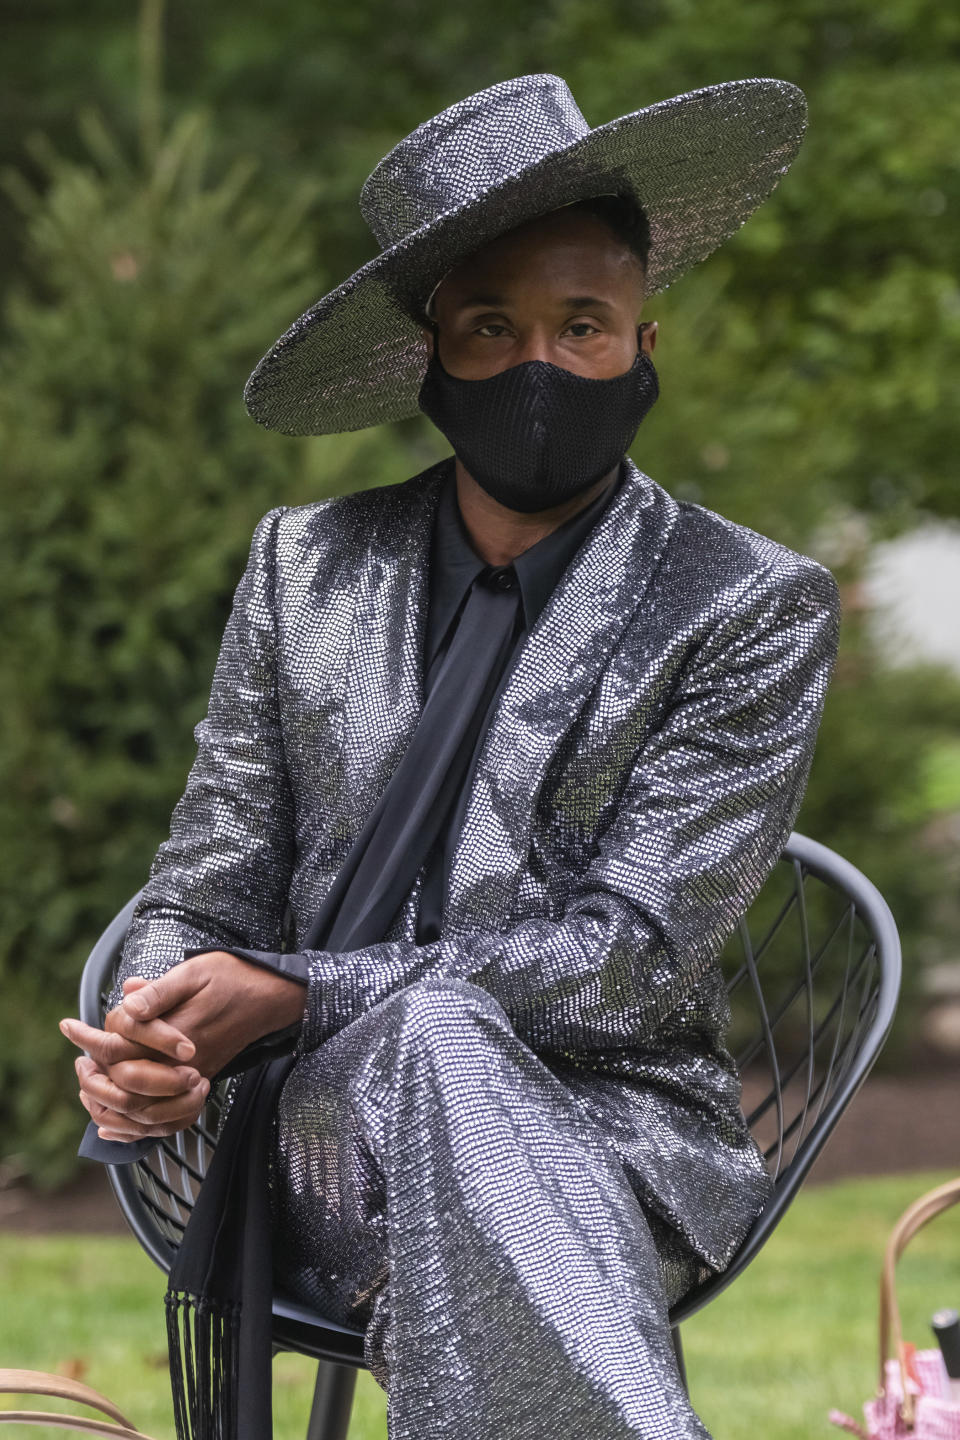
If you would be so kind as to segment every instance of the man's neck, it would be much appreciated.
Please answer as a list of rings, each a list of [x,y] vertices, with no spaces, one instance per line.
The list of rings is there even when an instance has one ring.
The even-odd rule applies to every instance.
[[[486,492],[466,471],[460,460],[456,458],[456,483],[459,508],[473,548],[486,563],[495,566],[506,565],[588,505],[613,483],[619,471],[619,463],[603,477],[587,489],[559,505],[534,512],[519,512],[502,505]]]

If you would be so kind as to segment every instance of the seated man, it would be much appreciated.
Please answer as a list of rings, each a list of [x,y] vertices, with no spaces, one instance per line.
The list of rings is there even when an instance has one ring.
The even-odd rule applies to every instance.
[[[170,1281],[178,1431],[195,1435],[217,1410],[223,1436],[269,1434],[269,1302],[273,1285],[365,1333],[365,1358],[388,1394],[390,1439],[705,1436],[684,1392],[672,1351],[667,1309],[693,1285],[726,1267],[772,1188],[743,1116],[718,954],[781,852],[802,796],[837,641],[837,587],[822,566],[696,505],[677,503],[625,455],[656,394],[656,322],[639,319],[646,299],[728,237],[774,186],[803,134],[803,97],[782,81],[742,81],[689,93],[590,132],[558,78],[529,75],[482,92],[423,125],[380,162],[362,196],[383,253],[302,317],[262,360],[245,391],[254,418],[287,432],[324,433],[424,410],[450,441],[454,455],[401,484],[270,511],[259,523],[222,643],[195,763],[134,915],[104,1032],[66,1020],[91,1125],[83,1153],[128,1160],[196,1119],[215,1076],[235,1076],[225,1128]],[[179,1325],[188,1310],[219,1317],[217,1376],[183,1375]]]

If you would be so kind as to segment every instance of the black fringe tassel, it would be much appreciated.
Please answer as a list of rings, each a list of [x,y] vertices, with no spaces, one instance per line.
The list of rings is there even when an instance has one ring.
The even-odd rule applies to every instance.
[[[177,1440],[237,1440],[240,1306],[229,1302],[219,1303],[183,1292],[168,1292],[166,1296],[167,1337]]]

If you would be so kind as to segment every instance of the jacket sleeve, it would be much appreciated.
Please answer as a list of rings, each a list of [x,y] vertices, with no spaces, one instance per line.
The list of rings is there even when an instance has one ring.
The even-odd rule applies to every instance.
[[[704,976],[779,857],[803,795],[837,643],[839,604],[834,577],[818,563],[790,553],[761,574],[713,628],[684,672],[664,722],[637,753],[614,817],[606,826],[594,861],[577,877],[561,918],[530,918],[503,932],[479,930],[419,946],[408,940],[383,942],[345,953],[304,951],[308,998],[298,1052],[316,1046],[395,990],[425,976],[458,977],[488,989],[503,1006],[517,1033],[537,1052],[580,1052],[642,1046]]]
[[[215,667],[207,714],[193,729],[198,748],[183,794],[173,810],[169,839],[160,844],[131,920],[107,1008],[120,1003],[123,981],[134,974],[155,978],[191,953],[251,942],[279,949],[293,862],[293,803],[285,763],[276,692],[275,577],[276,529],[285,506],[265,513],[255,528],[245,571],[237,587]],[[95,1123],[88,1123],[78,1154],[104,1163],[121,1164],[141,1159],[157,1141],[112,1142],[99,1139]],[[263,1058],[271,1058],[270,1037],[265,1037]],[[251,1051],[249,1064],[262,1056]]]
[[[215,667],[207,714],[194,728],[198,750],[183,793],[172,814],[169,839],[160,844],[129,927],[110,1005],[120,1002],[122,981],[133,974],[154,978],[185,958],[185,949],[226,949],[238,943],[279,950],[293,864],[294,814],[276,695],[276,646],[274,596],[277,524],[286,507],[276,507],[262,517],[254,530],[246,569],[237,587]]]

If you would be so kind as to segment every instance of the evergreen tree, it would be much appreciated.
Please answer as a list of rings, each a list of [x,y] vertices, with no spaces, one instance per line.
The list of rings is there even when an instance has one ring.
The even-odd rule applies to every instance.
[[[217,647],[257,518],[275,503],[297,504],[385,477],[380,432],[305,442],[265,432],[247,416],[240,398],[245,377],[266,347],[323,288],[308,241],[315,192],[300,184],[282,207],[258,196],[254,169],[242,161],[218,179],[205,174],[211,124],[200,112],[183,116],[136,161],[124,153],[98,114],[80,119],[88,158],[65,160],[40,139],[31,145],[43,182],[37,189],[8,174],[7,187],[24,216],[29,279],[9,294],[0,364],[0,452],[3,456],[0,603],[7,620],[2,638],[3,722],[0,749],[0,863],[4,892],[0,953],[0,1121],[6,1154],[17,1153],[36,1177],[52,1181],[71,1166],[82,1117],[57,1017],[75,1011],[76,986],[85,955],[102,926],[144,879],[194,755],[193,727],[204,714]]]

